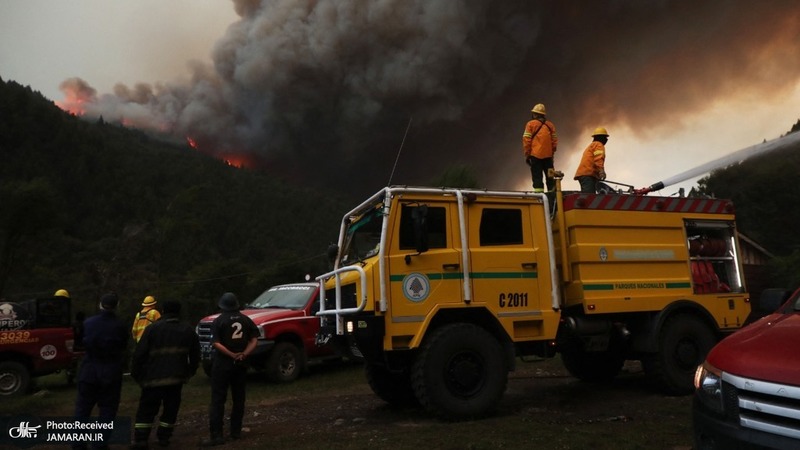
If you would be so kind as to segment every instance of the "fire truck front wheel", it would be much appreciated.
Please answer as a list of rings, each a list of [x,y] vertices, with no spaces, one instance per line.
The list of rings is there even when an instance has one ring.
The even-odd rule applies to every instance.
[[[13,396],[22,394],[27,392],[30,382],[30,374],[25,365],[15,361],[0,362],[0,396]]]
[[[501,345],[495,337],[481,327],[466,323],[458,323],[445,325],[433,331],[424,344],[412,367],[412,384],[417,399],[428,411],[447,419],[463,419],[482,416],[492,411],[499,402],[507,386],[508,368]]]

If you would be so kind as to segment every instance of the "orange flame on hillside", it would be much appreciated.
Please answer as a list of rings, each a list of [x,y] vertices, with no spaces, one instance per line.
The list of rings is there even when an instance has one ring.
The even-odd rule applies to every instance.
[[[223,161],[228,165],[239,169],[255,167],[255,162],[252,157],[244,154],[240,154],[229,152],[214,155]],[[194,138],[187,136],[186,139],[188,146],[194,149],[202,152],[198,143]]]

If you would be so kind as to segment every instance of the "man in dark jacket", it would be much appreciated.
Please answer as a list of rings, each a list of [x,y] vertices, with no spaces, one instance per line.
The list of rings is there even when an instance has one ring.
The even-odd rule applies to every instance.
[[[218,305],[222,312],[213,322],[211,328],[211,340],[214,350],[211,379],[211,402],[209,410],[209,424],[211,439],[200,443],[204,446],[224,445],[223,428],[224,411],[228,389],[231,389],[232,405],[230,419],[230,435],[232,439],[239,439],[241,435],[246,393],[245,386],[247,369],[246,360],[255,348],[259,334],[258,329],[251,319],[239,311],[239,303],[235,294],[228,292],[221,296]]]
[[[115,313],[118,303],[118,297],[114,292],[102,296],[100,303],[100,313],[91,317],[85,321],[83,342],[86,354],[78,375],[78,387],[75,408],[75,418],[79,420],[87,420],[96,404],[98,408],[100,421],[108,423],[116,418],[120,401],[124,356],[128,340],[128,329],[118,318]],[[85,448],[85,443],[76,443],[73,448]]]
[[[192,327],[179,321],[181,303],[174,301],[166,301],[163,306],[163,317],[145,329],[133,355],[131,375],[140,385],[142,389],[134,427],[134,448],[147,448],[147,444],[155,416],[163,405],[156,434],[159,444],[163,446],[169,445],[169,441],[172,435],[181,401],[182,387],[196,372],[199,363],[200,353],[198,336]]]

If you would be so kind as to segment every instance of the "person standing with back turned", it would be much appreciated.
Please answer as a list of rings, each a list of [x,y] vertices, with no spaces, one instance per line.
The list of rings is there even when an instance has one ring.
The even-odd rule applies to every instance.
[[[176,301],[165,301],[163,308],[164,314],[160,320],[146,328],[135,350],[132,362],[131,376],[142,388],[138,407],[135,418],[133,449],[148,449],[148,441],[154,419],[159,410],[163,406],[156,434],[160,446],[168,446],[172,436],[181,402],[183,385],[195,374],[199,364],[200,353],[198,336],[190,325],[180,322],[181,303]]]
[[[133,339],[138,343],[146,327],[158,320],[161,315],[156,306],[157,302],[153,296],[148,295],[144,299],[141,305],[142,309],[138,312],[134,318],[133,324],[131,332]]]
[[[239,312],[239,303],[236,295],[228,291],[219,298],[218,305],[222,312],[211,324],[211,341],[214,351],[211,372],[211,401],[209,411],[210,440],[201,442],[203,446],[214,446],[224,444],[223,429],[223,421],[227,392],[230,386],[232,402],[230,418],[230,437],[235,440],[241,438],[242,423],[244,415],[245,397],[245,387],[247,368],[245,361],[257,345],[258,329],[249,317]]]
[[[593,140],[584,151],[581,161],[574,177],[580,184],[582,193],[597,193],[597,183],[606,179],[606,174],[604,169],[605,157],[605,144],[607,143],[609,135],[604,127],[597,127],[592,134]]]
[[[75,407],[75,420],[87,421],[95,404],[98,408],[100,420],[107,423],[115,419],[119,408],[122,382],[124,352],[127,346],[128,340],[126,327],[115,313],[119,299],[115,293],[104,294],[100,301],[100,313],[85,320],[83,341],[87,355],[81,365],[77,379],[78,386]],[[72,448],[86,448],[86,443],[74,443]],[[109,437],[110,432],[105,432],[105,438]]]
[[[540,103],[535,105],[531,110],[531,120],[526,124],[522,139],[523,153],[531,172],[533,191],[539,193],[544,192],[543,178],[546,179],[547,191],[553,191],[555,187],[555,179],[548,176],[548,170],[554,168],[554,154],[557,149],[558,139],[555,126],[552,122],[546,119],[546,110],[544,105]]]

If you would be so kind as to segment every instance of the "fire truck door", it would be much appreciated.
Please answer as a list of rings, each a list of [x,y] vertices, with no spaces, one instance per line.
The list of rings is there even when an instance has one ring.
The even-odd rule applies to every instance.
[[[551,301],[548,294],[550,285],[549,276],[550,267],[546,241],[546,232],[540,222],[546,220],[542,204],[519,203],[487,204],[476,203],[470,206],[468,211],[470,259],[470,278],[475,302],[484,303],[501,318],[541,318],[542,310],[548,310]]]
[[[394,223],[389,253],[390,294],[392,301],[390,305],[390,312],[394,324],[420,324],[431,310],[433,304],[461,303],[462,297],[463,270],[461,266],[461,252],[455,247],[458,241],[457,210],[453,202],[425,202],[427,227],[428,250],[421,253],[416,252],[414,224],[412,217],[421,206],[420,202],[399,205],[401,209],[399,220]]]

